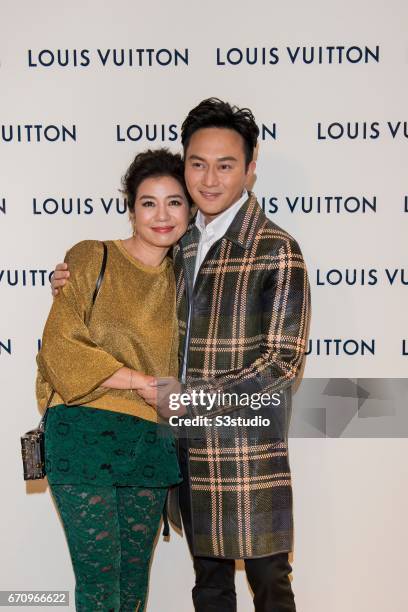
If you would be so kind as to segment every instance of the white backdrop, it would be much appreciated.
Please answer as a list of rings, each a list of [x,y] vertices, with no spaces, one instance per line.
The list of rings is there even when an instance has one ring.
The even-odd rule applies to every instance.
[[[47,275],[71,244],[87,238],[103,239],[126,237],[129,231],[119,180],[135,153],[149,146],[180,150],[179,127],[188,110],[205,97],[215,96],[252,109],[265,136],[260,143],[255,191],[271,219],[295,235],[302,248],[310,271],[313,307],[310,349],[304,376],[311,378],[406,378],[408,354],[407,305],[408,269],[407,258],[408,192],[407,36],[408,6],[405,0],[315,0],[286,3],[270,1],[145,2],[86,0],[62,3],[45,0],[34,3],[2,0],[0,20],[0,174],[0,369],[2,396],[2,442],[1,589],[70,589],[73,603],[73,576],[64,536],[46,488],[26,487],[22,479],[18,436],[38,421],[34,397],[35,355],[51,300]],[[405,587],[408,501],[406,439],[290,439],[294,486],[296,539],[292,578],[299,612],[406,612],[408,600]],[[184,540],[174,533],[170,543],[159,541],[152,569],[148,612],[191,612],[192,567]],[[253,610],[243,570],[236,575],[240,612]],[[330,347],[329,354],[317,353],[318,340],[341,339],[339,355]],[[374,348],[362,355],[359,349],[362,340]]]

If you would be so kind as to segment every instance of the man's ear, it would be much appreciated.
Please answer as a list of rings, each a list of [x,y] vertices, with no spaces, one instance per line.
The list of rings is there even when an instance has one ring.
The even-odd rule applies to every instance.
[[[248,166],[248,167],[246,175],[246,180],[245,184],[246,188],[250,191],[252,191],[254,184],[256,180],[256,176],[255,172],[256,168],[256,163],[253,159]]]

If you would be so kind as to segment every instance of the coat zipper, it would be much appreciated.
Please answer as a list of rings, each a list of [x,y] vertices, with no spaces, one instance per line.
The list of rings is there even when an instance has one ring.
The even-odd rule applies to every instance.
[[[186,292],[188,303],[188,308],[187,327],[183,353],[183,360],[181,380],[182,384],[185,384],[186,380],[187,367],[190,344],[191,330],[191,323],[193,308],[192,306],[195,283],[193,278],[193,289],[191,293],[185,264],[183,249],[180,244],[185,282],[187,290]],[[195,547],[194,526],[193,495],[192,496],[190,467],[189,454],[189,446],[188,437],[186,433],[187,458],[186,459],[188,479],[190,483],[189,490],[192,540],[192,553],[194,554]],[[197,279],[203,265],[209,256],[213,249],[221,240],[220,238],[212,245],[200,266],[196,278]]]
[[[185,384],[186,380],[187,364],[189,350],[189,346],[191,331],[192,306],[191,301],[191,297],[186,267],[185,264],[183,249],[180,244],[185,282],[188,307],[188,312],[186,328],[186,333],[184,345],[182,365],[181,380],[182,384]]]
[[[183,249],[180,244],[180,248],[182,256],[184,276],[187,290],[188,312],[186,334],[183,353],[183,357],[181,379],[182,384],[185,384],[186,380],[187,366],[189,353],[191,332],[191,323],[193,311],[193,296],[196,283],[193,281],[193,288],[191,294],[186,270]],[[203,266],[211,256],[214,249],[221,241],[223,237],[214,242],[211,246],[205,257],[201,263],[200,267],[197,272],[196,279],[197,280]]]

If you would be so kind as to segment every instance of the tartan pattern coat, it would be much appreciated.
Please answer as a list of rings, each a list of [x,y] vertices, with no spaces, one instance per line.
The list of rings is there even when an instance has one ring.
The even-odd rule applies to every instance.
[[[306,267],[300,250],[295,240],[266,217],[252,193],[223,236],[212,246],[202,264],[193,288],[195,260],[200,234],[193,220],[174,251],[180,342],[180,364],[186,359],[185,383],[187,392],[201,389],[208,393],[227,393],[248,394],[280,392],[280,404],[255,411],[232,402],[227,405],[216,401],[210,412],[198,406],[189,406],[189,416],[208,415],[253,417],[257,415],[269,419],[271,426],[208,426],[189,432],[187,427],[194,555],[227,558],[254,558],[292,550],[293,540],[292,495],[287,439],[290,415],[290,389],[303,361],[308,329],[310,296]],[[169,516],[177,525],[181,525],[177,504],[177,488],[170,495]],[[190,322],[188,338],[186,333],[190,312]]]

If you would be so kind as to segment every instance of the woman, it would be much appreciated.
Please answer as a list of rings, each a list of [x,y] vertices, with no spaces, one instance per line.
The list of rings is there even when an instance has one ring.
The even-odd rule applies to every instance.
[[[186,231],[190,203],[184,182],[182,158],[163,149],[138,154],[123,179],[134,235],[126,240],[107,241],[107,262],[101,286],[94,305],[92,299],[103,258],[103,244],[96,241],[81,242],[68,251],[66,258],[70,272],[70,281],[54,300],[45,328],[38,363],[37,395],[41,408],[49,404],[45,433],[47,478],[64,526],[76,578],[76,610],[87,611],[144,611],[150,558],[168,487],[181,481],[174,445],[167,425],[158,423],[157,413],[138,393],[160,376],[176,376],[178,334],[175,307],[175,280],[168,250]]]

